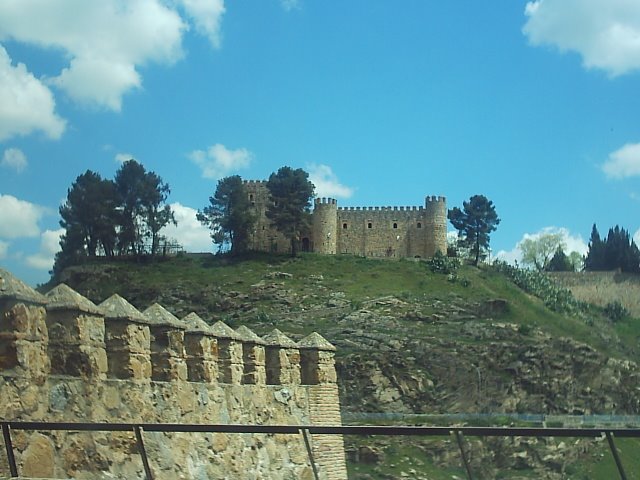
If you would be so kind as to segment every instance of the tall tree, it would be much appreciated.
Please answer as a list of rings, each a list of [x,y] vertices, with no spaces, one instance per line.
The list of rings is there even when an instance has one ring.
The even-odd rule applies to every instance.
[[[211,236],[213,243],[221,247],[227,243],[231,245],[231,254],[237,254],[246,251],[251,230],[257,218],[251,211],[251,205],[247,195],[246,189],[240,176],[234,175],[219,180],[214,195],[209,198],[209,205],[197,212],[197,219],[211,230]]]
[[[59,212],[61,217],[60,224],[65,230],[63,246],[78,253],[83,252],[90,256],[95,256],[99,249],[107,256],[113,256],[116,239],[116,195],[114,182],[102,179],[100,175],[88,169],[84,174],[78,176],[68,191],[66,203],[60,207]]]
[[[554,272],[567,272],[576,271],[575,267],[570,257],[566,255],[561,245],[559,245],[556,250],[553,256],[547,263],[544,269],[545,271]]]
[[[605,265],[607,270],[615,269],[619,269],[624,272],[638,273],[640,270],[640,253],[633,239],[628,231],[617,225],[609,230],[605,244]]]
[[[482,195],[473,195],[469,200],[463,202],[463,209],[456,207],[448,211],[448,218],[458,233],[461,243],[469,248],[471,253],[474,257],[474,265],[478,265],[480,259],[489,248],[490,238],[490,233],[496,230],[497,226],[500,222],[492,202]]]
[[[143,165],[132,159],[123,163],[120,169],[116,172],[115,183],[119,201],[120,220],[119,243],[118,247],[121,254],[131,252],[137,255],[142,255],[145,251],[145,239],[151,239],[150,254],[155,255],[158,247],[160,230],[170,222],[175,223],[175,218],[169,206],[165,204],[171,188],[154,172],[147,172]]]
[[[295,169],[285,166],[280,168],[277,172],[270,175],[267,185],[271,198],[271,202],[266,211],[266,216],[270,219],[277,230],[290,239],[292,257],[297,255],[300,232],[309,226],[310,209],[315,187],[308,179],[308,173],[301,169]]]
[[[587,254],[585,260],[585,270],[593,271],[606,269],[604,256],[605,250],[605,246],[600,236],[599,232],[595,223],[593,223],[592,230],[588,246]]]
[[[170,193],[170,188],[155,172],[148,172],[145,177],[144,190],[142,193],[142,200],[144,219],[146,226],[146,230],[145,235],[151,238],[151,255],[154,256],[157,254],[160,241],[162,237],[160,234],[161,229],[170,223],[177,224],[174,214],[170,206],[165,203]]]
[[[563,252],[565,244],[561,233],[545,233],[533,238],[526,238],[520,242],[519,246],[522,253],[522,264],[534,266],[538,271],[543,271],[547,269],[549,263],[559,249]]]
[[[589,248],[585,262],[585,269],[593,271],[602,270],[613,270],[618,269],[624,272],[636,273],[640,273],[640,251],[627,230],[618,226],[609,229],[606,240],[601,240],[599,234],[594,224],[589,244]]]
[[[146,173],[144,166],[132,159],[123,163],[116,173],[115,178],[115,182],[118,195],[120,214],[120,225],[118,243],[119,254],[123,254],[132,253],[138,255],[143,254],[143,247],[141,223],[143,211],[141,193],[144,189],[144,181]]]

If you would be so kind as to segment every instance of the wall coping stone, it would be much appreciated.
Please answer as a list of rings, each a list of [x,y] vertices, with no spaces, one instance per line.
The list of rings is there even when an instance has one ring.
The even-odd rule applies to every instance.
[[[33,304],[42,305],[48,303],[47,298],[33,289],[6,270],[0,268],[0,300],[5,300],[5,299],[22,301]]]
[[[251,330],[244,325],[242,325],[234,331],[239,335],[241,341],[248,343],[252,343],[258,345],[266,345],[266,342]]]
[[[158,303],[154,303],[141,313],[148,319],[150,326],[167,326],[183,330],[187,328],[187,326],[180,322],[180,320]]]
[[[329,351],[336,352],[336,347],[326,340],[326,339],[316,332],[315,331],[297,343],[300,349],[311,349]]]
[[[216,337],[221,338],[225,338],[235,340],[240,340],[240,336],[230,327],[222,321],[218,321],[211,327],[211,331]]]
[[[145,316],[125,299],[117,294],[113,294],[113,295],[101,303],[99,307],[103,308],[105,312],[105,319],[114,320],[127,320],[136,323],[148,325],[149,321]]]
[[[182,322],[186,324],[188,333],[197,333],[209,336],[213,336],[210,325],[205,322],[201,317],[194,312],[190,312],[189,314],[182,318]]]
[[[47,311],[58,310],[67,310],[76,311],[103,316],[105,311],[96,305],[90,300],[80,294],[65,284],[62,282],[45,294],[48,300],[46,307]]]
[[[295,342],[285,335],[283,332],[276,328],[270,333],[263,337],[263,341],[264,340],[268,346],[277,346],[285,348],[297,348],[298,346]]]

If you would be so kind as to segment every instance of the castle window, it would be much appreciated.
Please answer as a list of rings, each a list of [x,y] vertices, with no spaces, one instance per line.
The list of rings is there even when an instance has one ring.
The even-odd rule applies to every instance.
[[[342,227],[343,229],[347,229],[347,223],[343,223]]]
[[[254,200],[254,196],[253,194],[249,194],[249,200],[252,201]]]
[[[393,223],[393,228],[396,229],[398,228],[398,224],[397,223]]]
[[[422,226],[421,222],[418,222],[417,224],[417,228],[422,228]]]
[[[372,224],[370,221],[367,226],[367,228],[371,229],[372,228]]]

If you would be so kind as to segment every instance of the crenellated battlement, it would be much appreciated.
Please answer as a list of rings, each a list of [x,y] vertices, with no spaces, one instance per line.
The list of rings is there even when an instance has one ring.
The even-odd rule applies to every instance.
[[[186,359],[216,360],[220,376],[206,381],[231,384],[244,384],[243,379],[252,378],[251,385],[265,377],[263,384],[280,385],[300,385],[300,346],[277,329],[262,338],[243,325],[235,331],[221,320],[210,326],[193,312],[180,320],[159,304],[155,303],[141,312],[118,294],[113,295],[97,306],[64,284],[60,284],[43,296],[34,291],[30,293],[5,271],[0,270],[4,282],[22,286],[20,294],[4,291],[0,296],[3,305],[2,341],[4,346],[0,373],[11,372],[29,376],[32,370],[29,360],[34,360],[22,350],[26,342],[37,344],[50,360],[42,359],[37,375],[56,374],[87,377],[166,381],[187,381]],[[207,357],[204,350],[188,349],[184,337],[209,337],[208,351],[214,355]],[[318,349],[333,351],[331,344],[316,341],[322,336],[314,332],[315,344],[306,339],[301,342],[305,350],[314,349],[308,345],[319,344]],[[257,357],[259,365],[265,365],[265,353],[269,372],[266,376],[255,372]],[[315,371],[318,365],[304,365],[304,370]],[[203,377],[194,376],[197,382],[205,381]],[[308,355],[304,359],[316,358]]]
[[[325,205],[337,205],[337,200],[333,198],[317,197],[319,198],[315,198],[314,203],[314,205],[318,206]]]
[[[268,181],[262,180],[243,180],[243,184],[251,186],[266,186],[267,182]]]
[[[339,414],[331,423],[340,424],[334,356],[335,348],[315,332],[297,343],[276,329],[262,338],[244,325],[235,330],[220,321],[210,326],[193,312],[181,319],[156,302],[141,312],[117,293],[98,305],[61,283],[43,296],[0,268],[0,420],[63,421],[233,423],[279,423],[300,424],[326,422],[317,413],[315,388],[329,393]],[[218,464],[216,472],[201,478],[241,478],[236,474],[254,468],[261,473],[254,478],[288,478],[287,469],[301,479],[307,470],[303,445],[290,440],[274,443],[267,438],[257,439],[254,456],[244,453],[244,440],[229,436],[221,447],[220,440],[195,436],[182,438],[173,464],[166,458],[157,478],[193,478],[193,473],[180,473],[186,464],[199,464],[203,470]],[[135,460],[126,444],[84,439],[91,445],[77,445],[83,458],[102,457],[112,459],[108,466],[66,465],[65,443],[40,434],[32,434],[32,441],[47,444],[52,470],[40,475],[42,459],[32,465],[29,455],[31,443],[27,442],[17,456],[24,472],[54,478],[53,471],[66,477],[76,476],[78,468],[86,475],[107,469],[112,475],[135,479]],[[328,461],[323,467],[327,478],[345,479],[344,451],[333,448],[329,457],[321,435],[313,443]],[[267,465],[260,460],[265,448],[288,462],[285,469],[274,457]],[[27,390],[32,400],[30,404],[20,400]],[[5,473],[0,461],[0,477]],[[218,454],[227,458],[222,463]]]
[[[426,196],[426,204],[433,203],[446,203],[446,197],[444,196],[439,196],[434,195],[430,196]]]
[[[366,211],[370,212],[383,211],[419,211],[424,210],[424,206],[369,206],[365,207],[355,206],[350,207],[338,207],[338,210],[343,211]]]

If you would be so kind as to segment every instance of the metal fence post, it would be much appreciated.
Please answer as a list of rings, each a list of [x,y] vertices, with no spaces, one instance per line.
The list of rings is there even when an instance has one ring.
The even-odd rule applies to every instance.
[[[134,429],[139,452],[141,456],[147,480],[153,480],[153,476],[148,460],[142,434],[142,426],[136,425]]]
[[[609,431],[606,431],[605,434],[609,444],[610,449],[613,455],[621,480],[627,480],[627,478],[620,458],[615,445],[613,433]]]
[[[10,432],[10,426],[7,422],[2,422],[2,430],[7,456],[10,471],[10,475],[12,478],[16,478],[19,476],[15,459],[11,437]]]
[[[465,453],[463,444],[462,439],[462,434],[459,430],[455,430],[454,433],[460,450],[463,462],[466,472],[468,480],[473,480],[473,479],[469,463]]]
[[[309,458],[315,480],[319,480],[319,476],[316,465],[314,459],[312,450],[309,436],[310,436],[308,429],[301,429],[300,431],[303,437],[305,445]]]

